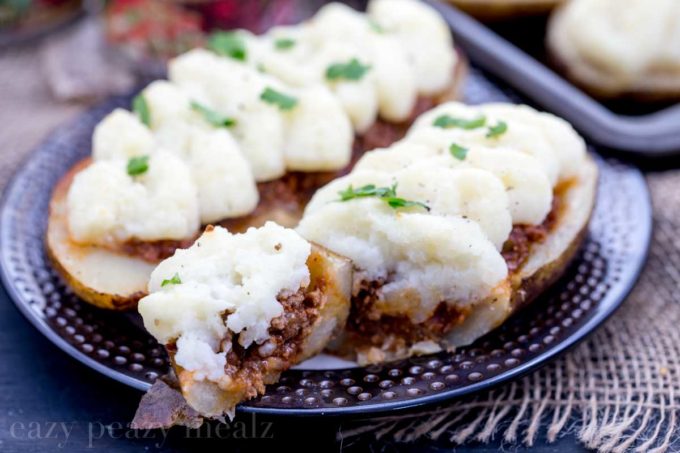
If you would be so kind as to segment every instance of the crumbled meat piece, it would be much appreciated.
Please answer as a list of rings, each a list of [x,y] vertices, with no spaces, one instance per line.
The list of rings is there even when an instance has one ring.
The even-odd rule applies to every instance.
[[[143,259],[148,262],[157,263],[173,255],[176,250],[189,247],[193,244],[195,238],[183,240],[164,240],[147,242],[134,240],[128,241],[121,245],[121,249],[125,254]]]
[[[263,379],[269,373],[279,373],[289,368],[296,362],[301,350],[302,342],[309,336],[311,327],[318,317],[323,295],[320,290],[311,291],[305,294],[301,291],[289,294],[281,294],[278,299],[284,310],[282,315],[272,320],[269,332],[270,336],[268,340],[261,345],[254,344],[245,349],[238,343],[238,335],[225,340],[231,341],[224,373],[235,381],[239,381],[246,388],[248,397],[253,397],[264,391],[264,386],[269,383]]]

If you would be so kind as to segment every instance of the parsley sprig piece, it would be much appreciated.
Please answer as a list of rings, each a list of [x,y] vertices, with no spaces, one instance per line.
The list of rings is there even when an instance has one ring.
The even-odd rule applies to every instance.
[[[429,206],[421,202],[409,200],[398,197],[396,191],[397,183],[389,187],[378,187],[372,183],[355,189],[351,184],[347,189],[338,192],[340,198],[338,201],[343,202],[358,198],[373,197],[381,199],[394,209],[414,207],[421,207],[428,211],[430,210]]]
[[[496,125],[489,127],[488,131],[486,135],[487,138],[496,138],[503,134],[507,131],[508,127],[506,122],[502,121],[498,121]]]
[[[147,172],[149,168],[149,156],[147,155],[129,158],[127,165],[127,171],[128,175],[133,176],[138,176],[143,174]]]
[[[370,29],[376,33],[381,34],[385,33],[384,29],[379,23],[372,19],[369,19],[368,22]]]
[[[287,50],[295,46],[296,45],[296,41],[290,38],[282,38],[275,40],[274,44],[276,49],[281,50]]]
[[[205,120],[215,127],[228,127],[232,126],[236,124],[236,120],[221,114],[197,102],[193,101],[190,103],[192,110],[193,110],[201,114]]]
[[[371,69],[370,65],[364,65],[355,58],[352,58],[348,63],[337,63],[329,65],[326,71],[326,79],[333,81],[342,79],[355,81],[360,79]]]
[[[450,145],[449,150],[452,156],[459,160],[465,160],[466,157],[469,150],[466,148],[459,145],[455,143],[454,143]]]
[[[486,116],[481,116],[477,118],[469,120],[468,119],[453,117],[445,114],[436,118],[434,122],[433,121],[433,126],[446,129],[451,128],[459,128],[463,129],[468,130],[474,129],[482,127],[486,124]]]
[[[140,121],[148,127],[150,127],[151,119],[150,110],[147,102],[145,98],[142,94],[139,94],[133,98],[132,105],[132,109],[134,113],[138,115]]]
[[[164,287],[168,285],[172,285],[181,284],[182,282],[178,273],[175,273],[173,277],[169,279],[164,279],[161,284],[161,287]]]
[[[229,32],[219,31],[211,34],[208,40],[208,48],[219,55],[230,57],[237,60],[244,61],[247,59],[247,52],[246,43],[243,37],[236,32]]]
[[[297,104],[298,100],[294,97],[286,95],[275,90],[268,86],[260,95],[260,99],[267,103],[275,105],[282,110],[290,110],[294,108]]]

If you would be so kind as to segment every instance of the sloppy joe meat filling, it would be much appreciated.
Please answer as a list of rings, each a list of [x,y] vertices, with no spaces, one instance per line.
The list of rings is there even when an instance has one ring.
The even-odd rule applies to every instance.
[[[406,316],[384,315],[374,308],[384,281],[362,281],[353,298],[347,328],[349,334],[357,343],[383,346],[389,343],[390,348],[398,349],[420,341],[437,340],[464,321],[470,310],[453,306],[444,302],[440,302],[431,317],[421,323],[415,324]],[[551,210],[541,225],[515,225],[503,246],[502,253],[511,275],[519,270],[529,257],[532,245],[543,242],[557,223],[563,209],[563,196],[573,182],[566,182],[558,185],[554,191]]]
[[[230,335],[222,341],[222,350],[227,350],[226,363],[224,373],[231,378],[233,387],[246,389],[247,398],[251,398],[264,391],[264,386],[280,373],[288,369],[297,362],[302,350],[303,341],[310,335],[312,325],[318,317],[323,295],[320,288],[304,293],[302,289],[294,293],[281,293],[277,299],[283,307],[283,314],[272,320],[269,331],[269,338],[262,344],[253,344],[245,348],[238,343],[238,335]],[[176,351],[176,344],[170,344],[166,347],[172,355]]]

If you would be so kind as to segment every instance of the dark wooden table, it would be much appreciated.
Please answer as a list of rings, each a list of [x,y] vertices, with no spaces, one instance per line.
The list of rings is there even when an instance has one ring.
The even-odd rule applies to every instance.
[[[291,419],[239,416],[229,425],[210,425],[201,430],[188,432],[182,428],[176,428],[167,433],[160,431],[136,431],[126,428],[132,418],[140,396],[139,392],[96,373],[68,356],[49,342],[23,318],[8,297],[4,288],[0,288],[0,451],[6,453],[45,452],[66,451],[70,452],[109,451],[195,451],[217,446],[224,451],[236,451],[275,448],[279,451],[307,451],[435,451],[452,450],[450,444],[425,440],[414,444],[400,444],[377,440],[372,435],[344,442],[336,442],[336,434],[341,420],[324,418]],[[574,438],[569,436],[549,445],[543,442],[534,448],[538,452],[583,451]],[[525,450],[522,446],[502,445],[498,441],[488,445],[472,445],[463,450],[476,452],[515,451]]]

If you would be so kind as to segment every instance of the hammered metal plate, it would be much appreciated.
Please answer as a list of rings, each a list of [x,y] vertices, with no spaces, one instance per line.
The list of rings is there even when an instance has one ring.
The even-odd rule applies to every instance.
[[[283,375],[279,385],[270,386],[264,396],[241,405],[240,411],[302,415],[376,412],[436,402],[474,392],[513,379],[542,365],[582,339],[600,324],[620,305],[631,289],[645,261],[651,233],[651,206],[645,180],[636,169],[613,161],[599,160],[601,174],[597,204],[586,241],[578,257],[560,281],[538,300],[497,329],[471,345],[454,352],[414,358],[380,366],[326,370],[291,370]],[[36,328],[58,347],[86,365],[114,379],[141,390],[146,390],[155,379],[169,370],[165,351],[144,330],[138,315],[107,312],[80,301],[64,284],[47,261],[43,243],[50,193],[57,180],[77,161],[89,153],[92,130],[98,121],[115,107],[129,105],[130,97],[119,97],[110,100],[56,131],[39,147],[18,172],[6,191],[0,213],[0,268],[5,287],[20,310]],[[521,100],[513,93],[500,87],[473,68],[465,85],[465,100],[470,103]]]

